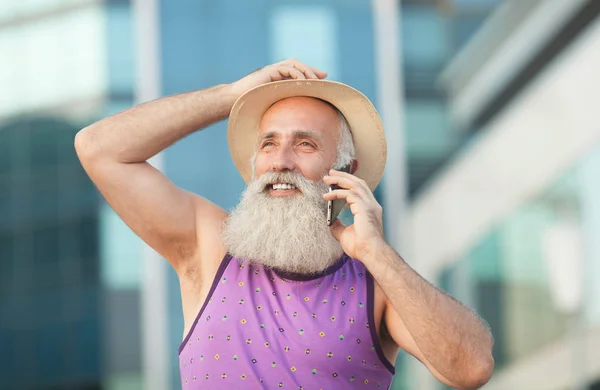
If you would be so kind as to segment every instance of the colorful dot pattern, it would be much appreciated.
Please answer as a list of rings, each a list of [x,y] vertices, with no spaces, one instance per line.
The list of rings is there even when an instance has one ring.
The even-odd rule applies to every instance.
[[[193,326],[179,349],[181,382],[184,389],[231,388],[351,389],[390,388],[394,368],[383,355],[375,333],[372,314],[373,280],[362,263],[345,255],[325,273],[310,280],[289,275],[284,276],[259,266],[243,265],[236,257],[225,256],[208,296]]]

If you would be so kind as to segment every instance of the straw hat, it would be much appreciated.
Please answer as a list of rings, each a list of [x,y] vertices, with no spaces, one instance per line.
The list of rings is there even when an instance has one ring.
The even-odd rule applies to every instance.
[[[284,80],[264,84],[250,90],[237,99],[231,111],[228,124],[228,141],[231,155],[234,163],[246,183],[252,180],[251,160],[257,140],[260,123],[265,112],[276,102],[286,98],[300,96],[317,98],[329,102],[343,114],[349,124],[355,146],[355,155],[358,162],[358,168],[354,175],[366,181],[371,190],[375,189],[382,177],[385,168],[387,157],[387,150],[386,139],[381,118],[373,105],[366,96],[357,90],[343,83],[325,80]]]

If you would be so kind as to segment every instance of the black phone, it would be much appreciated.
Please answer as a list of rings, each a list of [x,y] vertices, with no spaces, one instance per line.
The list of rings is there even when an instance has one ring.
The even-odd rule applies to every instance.
[[[343,209],[346,203],[346,201],[342,199],[336,199],[332,201],[327,201],[327,225],[330,226],[333,224]],[[346,172],[350,173],[351,164],[347,165],[335,170]],[[338,189],[342,188],[336,185],[335,185],[331,185],[329,192]]]

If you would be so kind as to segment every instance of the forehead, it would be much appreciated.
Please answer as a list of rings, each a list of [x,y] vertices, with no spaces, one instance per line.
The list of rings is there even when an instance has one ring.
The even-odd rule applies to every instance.
[[[325,138],[336,137],[339,124],[339,116],[337,111],[329,104],[318,99],[307,97],[295,97],[282,100],[272,105],[263,116],[259,130],[260,136],[267,132],[276,132],[280,134],[290,133],[299,131],[308,131],[320,134]]]

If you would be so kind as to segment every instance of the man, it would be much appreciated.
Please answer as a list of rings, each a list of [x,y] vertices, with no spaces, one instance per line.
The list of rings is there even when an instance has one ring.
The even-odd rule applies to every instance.
[[[386,160],[385,138],[379,116],[366,97],[348,86],[323,80],[327,73],[292,59],[264,67],[231,84],[159,99],[133,108],[87,127],[76,135],[75,147],[84,168],[112,207],[135,233],[171,263],[180,279],[185,327],[180,353],[182,388],[254,388],[337,389],[390,387],[395,358],[400,348],[421,361],[439,381],[458,389],[478,389],[490,379],[494,365],[491,353],[493,340],[486,326],[473,312],[427,283],[385,242],[382,226],[382,210],[372,193],[381,178]],[[228,139],[233,160],[248,185],[240,203],[230,214],[202,197],[179,189],[145,161],[181,138],[229,116]],[[337,220],[330,228],[325,221],[328,200],[344,199],[354,216],[354,224],[346,227]],[[337,170],[348,164],[350,174]],[[339,189],[328,191],[335,184]]]

